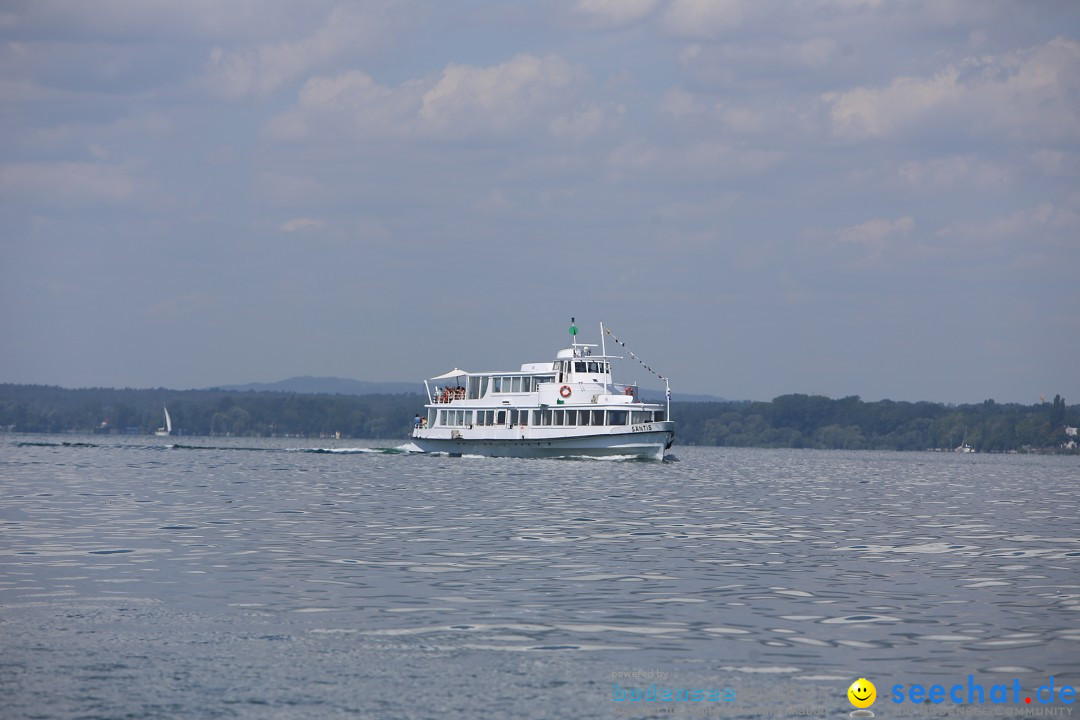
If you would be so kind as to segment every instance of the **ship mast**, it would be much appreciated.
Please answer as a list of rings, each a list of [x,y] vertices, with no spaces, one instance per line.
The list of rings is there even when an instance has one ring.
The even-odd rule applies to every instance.
[[[611,381],[611,364],[606,354],[606,342],[603,322],[600,321],[601,353],[608,371],[605,375],[605,394],[610,394],[609,386]]]

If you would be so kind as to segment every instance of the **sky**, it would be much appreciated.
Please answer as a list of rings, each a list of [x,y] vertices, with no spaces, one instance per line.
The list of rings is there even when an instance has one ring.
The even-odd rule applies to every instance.
[[[575,316],[585,342],[598,342],[601,321],[678,391],[764,401],[787,392],[933,402],[1034,402],[1057,394],[1080,403],[1080,4],[1072,0],[797,0],[301,1],[209,0],[6,1],[0,13],[0,382],[88,386],[196,388],[309,375],[417,382],[450,369],[499,370],[553,358]],[[661,385],[630,360],[616,379]]]

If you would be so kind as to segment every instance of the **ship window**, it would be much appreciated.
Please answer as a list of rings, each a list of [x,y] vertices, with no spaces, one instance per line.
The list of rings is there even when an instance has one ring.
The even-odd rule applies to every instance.
[[[584,426],[590,425],[590,410],[578,411],[578,424]]]
[[[436,421],[437,411],[433,409],[428,411],[427,423],[428,427],[434,426]]]
[[[663,422],[665,419],[665,415],[664,411],[658,411],[654,413],[654,417],[655,421],[659,422]]]
[[[521,377],[514,377],[511,381],[511,391],[516,393],[521,391]]]
[[[465,412],[464,421],[465,426],[473,426],[473,411],[464,411]]]
[[[627,411],[623,410],[613,410],[608,412],[608,424],[615,426],[627,425]]]
[[[599,410],[592,411],[592,425],[604,425],[604,411]]]
[[[496,412],[495,423],[497,425],[506,425],[506,411],[501,410]]]
[[[576,361],[574,365],[575,372],[583,373],[587,372],[587,363],[583,361]]]
[[[553,413],[553,426],[564,426],[564,421],[565,411],[561,410],[554,410]]]
[[[447,423],[446,415],[447,411],[441,409],[439,412],[438,425],[446,425]]]
[[[478,399],[486,395],[488,380],[487,376],[481,377],[468,377],[467,382],[469,399]]]
[[[502,393],[502,377],[493,377],[493,393]]]
[[[596,361],[588,361],[588,369],[589,373],[596,374],[600,372],[599,367],[599,363]]]

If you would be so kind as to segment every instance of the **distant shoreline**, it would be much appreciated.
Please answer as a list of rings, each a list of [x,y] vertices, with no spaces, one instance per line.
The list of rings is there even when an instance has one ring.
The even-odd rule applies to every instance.
[[[929,402],[863,401],[856,396],[836,400],[814,395],[791,394],[764,401],[672,402],[672,416],[676,423],[676,444],[738,447],[949,451],[966,446],[977,452],[1078,452],[1076,429],[1080,424],[1080,406],[1067,406],[1062,398],[1034,405],[1002,404],[990,400],[977,404],[955,406]],[[163,407],[168,406],[176,436],[288,437],[390,439],[405,439],[426,398],[420,393],[342,394],[307,394],[283,391],[128,389],[66,389],[53,386],[0,384],[0,431],[16,433],[152,435],[162,424]]]

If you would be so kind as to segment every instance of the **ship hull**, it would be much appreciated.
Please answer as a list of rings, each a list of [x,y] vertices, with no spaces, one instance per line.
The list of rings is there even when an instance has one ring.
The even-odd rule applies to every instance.
[[[423,452],[456,455],[477,455],[495,457],[530,458],[603,457],[619,457],[662,460],[666,449],[671,445],[674,434],[672,430],[659,430],[650,432],[566,436],[558,437],[479,438],[461,437],[423,437],[423,431],[415,432],[412,443]]]

